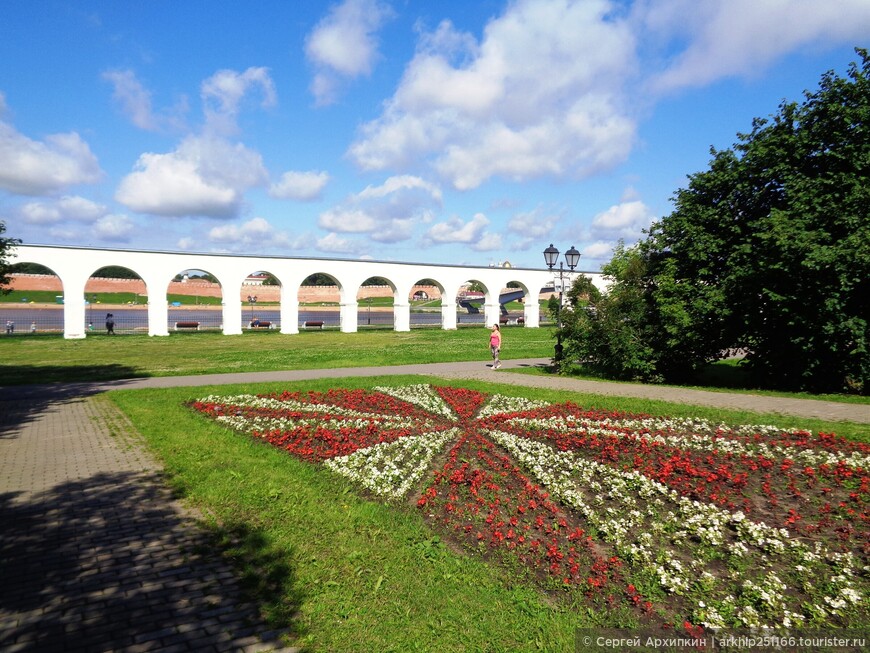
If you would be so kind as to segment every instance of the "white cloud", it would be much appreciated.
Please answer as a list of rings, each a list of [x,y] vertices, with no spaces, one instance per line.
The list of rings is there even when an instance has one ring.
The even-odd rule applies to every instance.
[[[532,211],[515,214],[509,221],[507,225],[508,231],[518,236],[519,240],[513,249],[526,250],[535,244],[539,245],[548,238],[552,239],[554,230],[561,219],[560,215],[551,214],[539,207]]]
[[[651,210],[642,202],[638,200],[634,200],[611,206],[607,210],[596,215],[592,222],[592,230],[594,234],[611,237],[621,237],[627,240],[641,238],[642,230],[649,227],[655,218]]]
[[[125,114],[129,116],[134,125],[143,129],[152,130],[157,128],[157,123],[152,112],[151,94],[142,85],[131,70],[104,71],[102,77],[113,84],[114,89],[113,97],[121,106]]]
[[[318,224],[322,229],[332,229],[346,233],[365,233],[374,231],[377,227],[377,221],[373,216],[362,210],[345,207],[340,207],[323,212],[319,217]]]
[[[518,181],[546,175],[578,179],[612,167],[626,158],[634,139],[635,126],[623,99],[623,85],[634,69],[634,40],[627,21],[610,13],[613,6],[605,0],[522,0],[510,4],[503,15],[487,23],[481,43],[444,21],[433,34],[423,36],[398,88],[381,117],[363,126],[360,137],[348,152],[361,168],[368,170],[411,166],[423,159],[459,189],[473,189],[494,175]]]
[[[103,73],[102,78],[113,85],[113,98],[120,106],[123,113],[128,116],[133,124],[142,129],[152,131],[159,131],[165,128],[181,128],[183,123],[181,116],[187,109],[187,98],[181,98],[178,105],[168,112],[157,112],[153,109],[151,92],[143,86],[136,76],[135,71],[128,70],[111,70]]]
[[[287,233],[276,230],[273,225],[260,216],[238,225],[234,224],[227,224],[216,226],[209,230],[206,238],[209,242],[226,246],[227,251],[250,251],[253,247],[260,251],[279,250],[293,250],[300,249],[310,244],[308,236],[293,236]],[[193,245],[189,240],[182,243],[187,247]]]
[[[279,182],[272,184],[269,190],[269,195],[274,198],[307,201],[319,199],[322,192],[330,178],[328,173],[321,171],[300,172],[290,171],[284,173]]]
[[[583,248],[580,253],[580,261],[586,261],[591,260],[599,263],[605,263],[613,257],[613,249],[616,244],[612,242],[598,241]],[[589,267],[587,262],[585,266],[581,264],[580,267]]]
[[[56,200],[27,202],[19,210],[21,216],[26,223],[33,224],[52,224],[67,220],[89,223],[93,222],[106,215],[109,210],[106,206],[78,196],[64,196]]]
[[[332,8],[330,12],[315,28],[306,39],[305,54],[317,69],[311,88],[318,105],[325,105],[334,102],[342,80],[370,74],[378,55],[378,45],[375,33],[395,13],[388,5],[378,0],[347,0]]]
[[[101,240],[113,242],[128,242],[132,236],[136,233],[136,226],[132,219],[125,215],[119,214],[110,214],[101,218],[94,224],[93,233]]]
[[[467,222],[463,222],[461,218],[454,217],[445,222],[435,224],[426,232],[426,240],[440,244],[449,243],[460,243],[474,245],[481,241],[484,236],[484,232],[491,222],[481,213],[477,213]]]
[[[478,251],[495,251],[503,249],[503,241],[501,235],[487,232],[481,236],[479,240],[471,245],[471,249]]]
[[[267,108],[277,104],[277,94],[268,69],[263,67],[250,67],[242,73],[232,70],[220,70],[202,83],[201,93],[206,121],[206,129],[220,134],[233,134],[237,131],[236,120],[243,99],[253,89],[259,88],[262,94],[260,106]]]
[[[47,135],[42,142],[33,140],[22,134],[6,122],[0,120],[0,188],[15,194],[39,196],[50,194],[78,184],[90,184],[98,182],[103,174],[96,158],[85,141],[75,132]]]
[[[234,217],[238,214],[246,191],[253,187],[267,185],[269,178],[260,154],[241,143],[229,140],[228,136],[237,131],[236,120],[245,98],[255,89],[262,93],[261,106],[273,106],[277,101],[274,85],[267,68],[251,67],[241,73],[231,70],[220,70],[201,83],[201,92],[205,121],[202,134],[186,136],[174,151],[167,153],[146,152],[140,155],[132,172],[121,179],[115,194],[115,199],[134,211],[166,216],[204,216],[220,218]],[[138,84],[132,76],[122,78],[134,91]]]
[[[707,3],[694,0],[657,0],[637,3],[635,17],[639,24],[638,28],[649,32],[650,37],[664,43],[688,41],[688,45],[674,56],[668,66],[651,80],[651,87],[660,92],[687,87],[703,86],[726,76],[756,75],[784,55],[801,49],[838,44],[847,45],[864,42],[870,30],[870,4],[865,0],[840,0],[836,2],[819,2],[815,0],[733,0]]]
[[[238,213],[244,192],[251,187],[265,184],[268,177],[260,155],[239,143],[233,143],[221,138],[190,136],[183,141],[175,151],[167,154],[144,153],[140,156],[133,171],[121,180],[115,195],[118,201],[135,211],[167,216],[199,215],[218,218],[233,217]]]
[[[320,214],[317,224],[324,229],[341,233],[367,233],[371,239],[380,242],[397,242],[411,238],[415,225],[432,221],[433,210],[440,206],[442,198],[440,188],[417,177],[409,176],[390,177],[381,186],[369,186],[359,193],[346,198],[340,205]]]
[[[357,254],[363,251],[363,243],[339,236],[335,233],[330,233],[316,241],[316,246],[318,250],[329,253],[344,254]]]

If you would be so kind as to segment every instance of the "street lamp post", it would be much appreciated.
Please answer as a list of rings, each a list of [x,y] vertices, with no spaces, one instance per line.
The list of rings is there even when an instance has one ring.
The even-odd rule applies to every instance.
[[[558,364],[563,358],[563,346],[561,340],[561,330],[562,326],[561,317],[561,312],[563,301],[564,279],[564,272],[563,261],[559,260],[559,250],[551,243],[549,247],[545,249],[543,253],[547,267],[552,271],[558,260],[559,266],[559,304],[557,310],[557,342],[555,346],[554,358],[554,362]],[[565,260],[571,273],[579,263],[580,253],[573,245],[569,250],[565,252]]]
[[[249,295],[248,300],[250,307],[250,316],[249,325],[253,325],[253,317],[254,305],[257,301],[257,296],[253,295]]]
[[[88,316],[89,330],[92,329],[93,321],[93,305],[96,301],[96,294],[91,294],[90,301],[88,305]]]

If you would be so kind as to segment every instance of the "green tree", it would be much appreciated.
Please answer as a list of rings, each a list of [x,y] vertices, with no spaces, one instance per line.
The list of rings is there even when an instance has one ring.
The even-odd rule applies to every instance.
[[[806,92],[803,103],[784,102],[770,119],[755,119],[749,134],[738,134],[738,143],[726,150],[712,150],[709,170],[690,175],[688,186],[674,193],[675,210],[652,226],[645,239],[629,250],[621,246],[604,271],[613,284],[604,296],[592,299],[592,311],[564,314],[566,353],[590,367],[612,377],[680,381],[734,347],[746,351],[745,364],[756,386],[819,392],[870,391],[870,204],[870,59],[866,50],[857,49],[863,64],[851,64],[845,78],[826,72],[816,92]]]
[[[331,277],[323,273],[315,273],[306,278],[301,285],[304,286],[332,286],[336,285],[336,281]]]
[[[626,249],[621,241],[615,249],[613,259],[601,270],[610,283],[607,293],[602,294],[587,276],[579,275],[567,293],[568,305],[562,309],[562,335],[565,357],[563,366],[569,368],[578,362],[583,368],[605,377],[623,380],[656,382],[661,380],[658,370],[658,354],[652,346],[655,324],[649,305],[647,262],[638,246]]]
[[[56,274],[48,267],[34,263],[17,263],[9,266],[9,272],[20,274],[28,274],[52,275]]]
[[[2,236],[6,231],[5,222],[0,221],[0,293],[4,294],[9,294],[12,290],[7,286],[12,282],[9,276],[11,265],[7,259],[10,255],[10,249],[16,245],[21,244],[21,240]]]
[[[826,72],[817,91],[805,93],[804,103],[784,102],[774,117],[754,120],[750,134],[740,134],[733,149],[712,152],[711,169],[691,176],[688,187],[675,193],[675,211],[653,226],[642,248],[649,264],[650,289],[661,329],[652,344],[661,355],[657,369],[672,379],[681,360],[696,368],[727,347],[745,348],[747,367],[758,385],[795,390],[824,391],[866,391],[870,362],[868,339],[870,274],[870,60],[866,50],[857,50],[864,63],[850,65],[847,79]]]
[[[388,280],[382,277],[375,276],[369,278],[362,283],[362,287],[371,286],[388,286],[389,284]]]
[[[91,276],[95,277],[121,279],[142,279],[139,275],[133,271],[127,268],[119,266],[106,266],[95,271]]]

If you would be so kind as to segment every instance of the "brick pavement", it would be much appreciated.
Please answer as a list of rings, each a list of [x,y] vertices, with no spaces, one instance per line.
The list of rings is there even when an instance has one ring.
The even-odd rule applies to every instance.
[[[273,631],[262,621],[255,606],[245,601],[231,566],[221,557],[207,533],[195,524],[195,516],[177,502],[161,479],[159,466],[127,430],[124,417],[101,396],[65,396],[62,392],[39,403],[0,400],[0,602],[0,650],[9,653],[20,651],[67,651],[87,653],[103,651],[296,651],[284,639],[293,633]]]

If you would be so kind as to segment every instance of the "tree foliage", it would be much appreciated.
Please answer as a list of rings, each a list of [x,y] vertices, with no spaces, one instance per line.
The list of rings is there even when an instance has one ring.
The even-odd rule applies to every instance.
[[[5,222],[0,221],[0,293],[7,294],[12,291],[8,286],[11,281],[9,275],[12,265],[9,261],[10,249],[16,245],[21,244],[21,240],[2,236],[6,231]]]
[[[784,102],[770,119],[754,119],[750,133],[740,135],[732,149],[713,151],[709,170],[690,175],[687,188],[676,191],[673,212],[652,226],[645,240],[630,250],[620,250],[606,272],[614,283],[592,320],[599,329],[607,322],[613,330],[602,353],[585,352],[600,364],[606,357],[615,360],[621,350],[624,370],[635,369],[641,377],[677,380],[736,347],[746,351],[745,364],[757,385],[791,390],[867,392],[870,375],[868,328],[870,321],[870,157],[870,59],[866,50],[858,50],[863,65],[852,64],[845,78],[826,72],[815,92],[806,92],[803,103]],[[581,352],[587,346],[571,344]]]
[[[389,286],[390,282],[386,279],[382,277],[377,276],[373,276],[364,281],[362,284],[363,287],[372,286]]]
[[[562,310],[562,336],[566,361],[580,361],[584,367],[598,374],[614,379],[634,381],[662,381],[657,369],[657,354],[651,345],[653,328],[649,313],[647,296],[645,292],[647,263],[637,248],[626,249],[621,241],[615,249],[613,259],[601,270],[612,281],[607,293],[602,294],[587,277],[580,274],[567,294],[568,307]]]
[[[324,273],[314,273],[308,277],[302,282],[301,286],[332,286],[336,285],[336,280]]]
[[[120,279],[142,279],[139,275],[133,271],[125,267],[119,266],[105,266],[94,272],[91,276],[94,277]]]
[[[28,262],[23,263],[17,263],[9,266],[8,272],[16,274],[48,275],[56,275],[50,268],[39,264]]]

